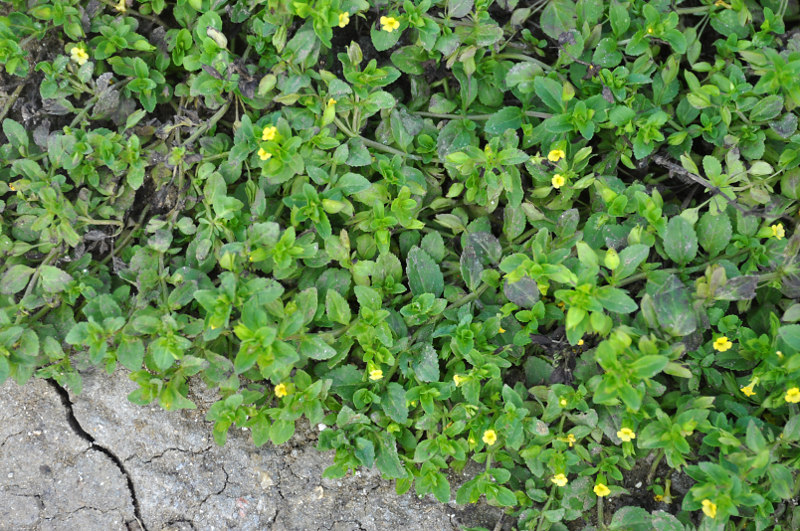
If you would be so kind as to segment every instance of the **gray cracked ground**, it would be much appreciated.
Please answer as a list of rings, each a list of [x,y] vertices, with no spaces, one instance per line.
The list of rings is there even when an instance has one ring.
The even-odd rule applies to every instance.
[[[121,370],[110,376],[100,370],[84,373],[84,392],[73,397],[53,384],[35,379],[20,387],[9,381],[0,387],[0,529],[73,530],[265,530],[452,530],[468,526],[495,527],[501,516],[500,510],[483,505],[466,508],[440,504],[431,498],[419,499],[411,493],[397,497],[392,483],[382,480],[376,470],[363,470],[340,480],[321,479],[323,470],[332,463],[332,453],[320,453],[314,448],[316,431],[302,428],[288,443],[276,448],[269,443],[256,449],[247,432],[232,429],[225,447],[217,447],[211,437],[211,424],[204,420],[204,410],[214,398],[199,391],[193,396],[200,408],[194,411],[166,412],[157,407],[140,407],[128,402],[126,396],[137,387]]]

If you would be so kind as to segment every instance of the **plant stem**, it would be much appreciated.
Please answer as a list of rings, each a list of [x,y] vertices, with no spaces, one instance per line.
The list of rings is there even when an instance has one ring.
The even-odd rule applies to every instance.
[[[413,114],[425,117],[448,119],[466,119],[478,121],[487,120],[491,118],[493,114],[462,115],[447,113],[435,113],[420,111],[415,111]],[[546,113],[535,111],[524,111],[525,116],[546,119],[554,116],[550,113]]]
[[[657,456],[654,460],[652,464],[649,472],[646,479],[646,484],[651,484],[656,472],[657,468],[665,454],[664,449],[659,449]]]
[[[222,106],[207,122],[202,125],[190,136],[182,143],[182,146],[187,146],[203,134],[220,120],[225,114],[229,108],[232,100],[228,99]]]
[[[528,62],[535,64],[541,67],[545,71],[551,71],[553,67],[539,60],[524,54],[518,53],[505,53],[500,53],[493,56],[495,58],[512,59],[516,59]]]
[[[598,524],[601,529],[606,529],[604,518],[603,498],[598,496],[597,511]]]
[[[0,122],[4,119],[13,104],[18,98],[25,84],[23,83],[19,85],[14,91],[8,98],[3,108],[0,112]]]
[[[712,6],[696,6],[698,7],[678,8],[673,11],[679,15],[684,14],[705,14],[711,10]]]

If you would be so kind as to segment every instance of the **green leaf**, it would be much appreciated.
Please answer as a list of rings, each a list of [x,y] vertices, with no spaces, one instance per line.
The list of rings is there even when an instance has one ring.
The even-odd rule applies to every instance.
[[[522,308],[531,308],[540,300],[540,294],[537,283],[529,277],[526,276],[516,282],[512,283],[505,281],[503,285],[503,293],[507,299]]]
[[[270,439],[274,445],[279,445],[284,443],[290,439],[294,435],[295,429],[295,425],[294,421],[283,420],[279,419],[272,424],[269,429]]]
[[[385,413],[394,421],[398,423],[403,424],[408,420],[408,408],[406,404],[406,392],[402,385],[395,382],[390,382],[386,387],[386,389],[382,395],[380,404]]]
[[[326,360],[336,355],[336,350],[319,337],[317,336],[310,336],[305,338],[301,341],[299,349],[301,354],[309,358],[317,360]]]
[[[435,382],[439,380],[440,374],[438,358],[438,354],[430,343],[426,343],[412,359],[411,366],[418,380],[422,382]]]
[[[393,479],[398,478],[405,477],[407,473],[400,460],[397,452],[396,443],[393,437],[389,433],[379,432],[376,434],[378,439],[376,462],[377,468],[386,476]]]
[[[800,325],[796,324],[782,326],[778,330],[778,338],[785,344],[793,350],[800,353]]]
[[[328,317],[331,321],[346,325],[350,324],[351,316],[351,311],[348,303],[335,289],[329,289],[326,294],[326,312]]]
[[[551,110],[557,113],[562,113],[564,109],[561,96],[562,92],[562,85],[558,82],[552,79],[543,77],[537,77],[534,81],[534,89],[536,94],[547,106]]]
[[[493,136],[497,136],[501,135],[508,129],[516,130],[521,128],[525,116],[523,111],[518,107],[504,107],[492,115],[487,121],[484,128],[486,133]]]
[[[778,116],[783,109],[784,103],[784,98],[780,95],[771,95],[759,100],[751,109],[749,118],[751,122],[756,122],[769,120]]]
[[[117,358],[124,367],[132,371],[136,371],[141,369],[145,351],[143,343],[141,339],[129,336],[123,334],[116,351]]]
[[[377,51],[381,52],[389,49],[396,45],[400,38],[403,32],[402,29],[397,29],[391,32],[383,30],[379,25],[377,26],[373,25],[370,32],[373,45]]]
[[[406,270],[408,278],[409,286],[413,295],[418,295],[422,293],[431,293],[437,296],[442,294],[444,287],[444,281],[442,273],[438,265],[427,253],[415,245],[408,253],[406,265]]]
[[[643,244],[633,244],[622,250],[619,254],[620,264],[614,271],[614,277],[621,280],[633,274],[641,263],[645,261],[649,254],[650,248]]]
[[[2,129],[8,139],[15,148],[23,147],[27,148],[29,144],[29,139],[25,129],[21,124],[11,119],[7,118],[3,120]]]
[[[433,260],[439,263],[445,258],[447,251],[444,244],[444,241],[441,234],[436,230],[425,235],[422,239],[420,246]]]
[[[576,28],[576,10],[575,3],[569,0],[551,0],[542,12],[540,19],[541,29],[548,36],[557,41],[561,34]]]
[[[717,255],[726,248],[732,237],[732,225],[729,217],[724,212],[714,216],[710,212],[706,212],[700,219],[697,226],[698,241],[704,250],[712,257]]]
[[[683,337],[692,333],[697,327],[697,319],[691,305],[688,291],[676,275],[670,275],[668,279],[659,287],[653,295],[653,303],[658,323],[665,331],[676,337]]]
[[[669,361],[668,357],[657,355],[648,355],[638,359],[630,366],[633,376],[639,379],[644,379],[651,378],[663,370]]]
[[[0,293],[6,294],[8,295],[17,293],[25,288],[30,278],[36,269],[20,264],[18,264],[13,266],[5,273],[0,281]]]
[[[630,25],[630,15],[626,6],[614,0],[612,0],[609,10],[609,17],[613,33],[617,37],[621,37],[628,29]]]
[[[57,293],[65,290],[68,283],[72,281],[73,277],[64,271],[52,266],[44,265],[40,267],[40,273],[43,289],[49,293]]]
[[[686,219],[680,216],[674,216],[669,221],[666,228],[664,238],[664,248],[668,257],[675,262],[682,265],[689,263],[696,257],[698,242],[697,236],[693,227]]]
[[[474,4],[474,0],[447,0],[447,12],[450,17],[455,18],[461,18],[467,15],[472,11]]]
[[[604,286],[597,289],[595,293],[597,299],[603,306],[608,311],[616,313],[630,313],[638,309],[636,302],[628,296],[626,292],[623,290],[609,286]]]

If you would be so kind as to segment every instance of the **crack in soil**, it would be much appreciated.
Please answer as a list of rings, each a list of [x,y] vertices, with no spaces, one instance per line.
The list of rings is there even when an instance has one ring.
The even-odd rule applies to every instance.
[[[114,463],[126,479],[129,492],[134,510],[134,516],[139,526],[142,531],[149,531],[144,524],[141,514],[140,507],[132,479],[120,458],[109,449],[97,443],[92,435],[89,434],[81,425],[74,413],[73,404],[70,398],[68,391],[52,379],[47,379],[47,381],[60,397],[62,404],[66,410],[68,424],[77,435],[88,442],[91,448],[104,454]]]

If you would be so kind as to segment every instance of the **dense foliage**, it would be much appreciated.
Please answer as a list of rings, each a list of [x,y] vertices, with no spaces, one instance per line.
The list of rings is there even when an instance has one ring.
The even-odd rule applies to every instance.
[[[465,503],[480,499],[508,508],[522,529],[797,529],[800,525],[797,467],[800,456],[800,237],[796,231],[800,194],[800,35],[796,2],[774,0],[656,1],[542,0],[122,0],[3,2],[0,53],[4,70],[0,159],[0,379],[50,378],[79,393],[82,367],[123,365],[139,387],[129,400],[174,409],[195,407],[188,397],[188,379],[200,379],[222,396],[207,412],[219,445],[232,425],[250,428],[255,445],[286,442],[301,415],[320,431],[319,449],[336,451],[331,478],[373,465],[404,490]],[[448,471],[462,469],[470,459],[486,468],[451,493]]]

